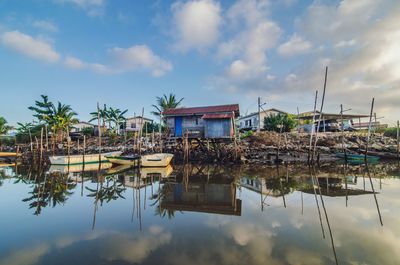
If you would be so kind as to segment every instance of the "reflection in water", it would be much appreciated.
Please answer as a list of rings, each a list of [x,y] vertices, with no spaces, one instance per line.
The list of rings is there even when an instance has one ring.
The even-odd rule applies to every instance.
[[[400,188],[398,164],[356,165],[329,165],[318,168],[310,168],[301,166],[259,167],[224,167],[205,165],[180,165],[164,168],[148,168],[142,169],[94,164],[86,167],[52,167],[46,170],[34,170],[28,166],[0,167],[0,195],[5,203],[0,206],[0,211],[9,213],[0,220],[0,225],[7,227],[0,245],[0,264],[85,264],[89,256],[90,263],[113,264],[234,264],[399,264],[400,257],[397,251],[400,235],[398,211],[400,201],[396,195]]]

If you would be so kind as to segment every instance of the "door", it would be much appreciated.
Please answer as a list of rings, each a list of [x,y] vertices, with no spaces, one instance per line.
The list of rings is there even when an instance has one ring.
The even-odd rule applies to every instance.
[[[175,137],[182,137],[182,117],[175,117]]]

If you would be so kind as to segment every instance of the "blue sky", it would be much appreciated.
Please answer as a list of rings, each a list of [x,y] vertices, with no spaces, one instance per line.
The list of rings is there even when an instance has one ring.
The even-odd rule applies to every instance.
[[[390,0],[339,1],[257,0],[218,1],[214,0],[168,1],[87,0],[0,0],[0,79],[1,95],[0,114],[13,124],[19,121],[32,121],[32,116],[27,107],[45,93],[52,100],[70,104],[82,120],[87,120],[98,103],[129,110],[129,114],[140,113],[143,106],[148,116],[156,96],[171,92],[184,99],[184,106],[191,106],[239,103],[242,114],[257,110],[257,97],[261,96],[268,106],[295,112],[298,106],[302,112],[312,109],[315,90],[322,89],[324,66],[329,66],[328,90],[326,101],[327,111],[338,112],[340,103],[358,113],[368,113],[371,98],[376,96],[376,113],[392,124],[398,118],[400,93],[400,56],[398,51],[400,40],[400,1]]]

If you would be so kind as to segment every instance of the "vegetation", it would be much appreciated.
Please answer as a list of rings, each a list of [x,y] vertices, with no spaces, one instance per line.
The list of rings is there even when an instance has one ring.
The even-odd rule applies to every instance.
[[[169,109],[176,108],[181,105],[181,104],[184,99],[184,98],[177,100],[176,96],[174,94],[170,93],[168,96],[164,94],[162,97],[158,97],[156,98],[157,104],[155,105],[151,105],[157,110],[151,112],[154,116],[159,117],[161,113]]]
[[[397,127],[391,127],[389,128],[385,128],[385,130],[383,132],[384,136],[391,137],[396,139],[397,137]]]
[[[82,129],[81,132],[83,135],[87,136],[87,137],[95,135],[94,134],[94,128],[92,127],[86,127]]]
[[[244,139],[248,137],[253,135],[255,133],[251,130],[250,130],[246,132],[244,132],[244,133],[240,135],[240,139]]]
[[[264,118],[264,129],[269,130],[267,131],[285,132],[289,132],[294,128],[296,127],[297,123],[296,118],[295,120],[295,115],[287,114],[279,114],[275,115],[271,115],[267,117]]]
[[[7,133],[11,128],[11,126],[9,126],[8,127],[7,122],[5,118],[0,116],[0,135],[2,135],[7,134]]]
[[[120,126],[124,124],[125,124],[126,120],[125,114],[126,114],[128,110],[127,109],[123,111],[117,108],[107,107],[108,106],[104,105],[103,109],[99,109],[99,112],[95,111],[90,113],[92,117],[92,118],[89,122],[96,120],[100,117],[101,122],[104,127],[106,126],[106,123],[108,123],[108,128],[112,130],[115,133],[119,133]]]
[[[49,101],[47,96],[41,95],[41,101],[35,101],[35,105],[27,108],[34,112],[34,117],[36,117],[41,125],[45,124],[49,126],[50,130],[56,135],[58,140],[62,140],[64,137],[66,132],[71,129],[72,125],[79,122],[75,117],[77,113],[73,111],[70,105],[66,105],[59,102],[56,105]]]

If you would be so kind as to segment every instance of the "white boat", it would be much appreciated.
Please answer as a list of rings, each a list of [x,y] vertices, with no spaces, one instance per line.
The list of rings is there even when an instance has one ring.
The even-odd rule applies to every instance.
[[[165,167],[153,167],[141,168],[140,170],[141,178],[143,179],[153,177],[160,178],[168,178],[171,174],[173,171],[173,169],[171,165],[169,165]]]
[[[146,167],[165,167],[169,165],[174,155],[173,154],[165,153],[159,153],[155,154],[145,155],[141,156],[141,166]]]
[[[140,157],[141,156],[137,155],[119,156],[121,155],[117,156],[106,156],[106,157],[111,163],[121,165],[138,165],[139,163]]]
[[[91,163],[108,162],[108,160],[105,156],[117,156],[121,155],[122,151],[117,151],[115,152],[111,152],[99,154],[89,154],[84,156],[82,155],[59,156],[51,156],[49,157],[51,165],[74,165],[81,164],[86,163],[84,164]]]
[[[67,165],[56,165],[52,164],[49,169],[49,173],[57,172],[64,173],[76,173],[93,171],[102,170],[108,169],[112,167],[112,163],[92,163],[86,164],[81,163],[83,164]]]

